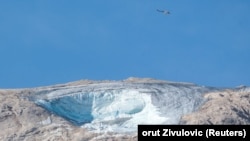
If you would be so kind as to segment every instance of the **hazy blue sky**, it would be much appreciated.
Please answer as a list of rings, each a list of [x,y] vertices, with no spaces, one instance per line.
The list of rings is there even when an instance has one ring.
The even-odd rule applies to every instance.
[[[13,88],[32,87],[49,85],[68,82],[82,79],[105,80],[122,80],[131,76],[138,77],[147,77],[172,81],[190,82],[202,85],[222,87],[232,87],[240,85],[250,86],[250,0],[244,0],[88,0],[1,0],[0,5],[0,88]],[[164,15],[156,11],[156,9],[170,9],[171,15]]]

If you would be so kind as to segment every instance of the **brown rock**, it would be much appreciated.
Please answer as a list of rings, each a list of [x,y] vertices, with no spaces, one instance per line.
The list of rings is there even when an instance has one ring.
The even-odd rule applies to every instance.
[[[205,95],[205,97],[208,101],[197,110],[197,111],[187,115],[183,116],[181,124],[250,124],[250,92],[248,91],[236,90],[223,90],[225,91],[209,93]]]

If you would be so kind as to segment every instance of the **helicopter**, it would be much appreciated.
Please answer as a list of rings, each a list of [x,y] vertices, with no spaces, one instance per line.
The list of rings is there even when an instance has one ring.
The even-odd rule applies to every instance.
[[[157,12],[160,12],[166,15],[170,14],[170,11],[166,10],[162,10],[156,9]]]

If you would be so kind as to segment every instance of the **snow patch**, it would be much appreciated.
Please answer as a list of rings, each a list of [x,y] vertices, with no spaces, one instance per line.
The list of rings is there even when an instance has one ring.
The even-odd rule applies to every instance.
[[[51,118],[49,116],[47,119],[39,122],[39,124],[43,125],[47,125],[52,123]]]

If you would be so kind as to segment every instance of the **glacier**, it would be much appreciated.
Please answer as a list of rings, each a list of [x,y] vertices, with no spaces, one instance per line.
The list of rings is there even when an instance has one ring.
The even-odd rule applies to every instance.
[[[46,88],[37,88],[31,98],[35,103],[51,112],[64,118],[76,126],[80,126],[94,132],[107,132],[130,133],[137,131],[137,124],[179,124],[181,117],[196,110],[201,105],[205,102],[203,95],[208,92],[214,91],[215,89],[211,87],[200,86],[195,84],[188,83],[161,81],[152,81],[148,80],[146,81],[117,81],[92,83],[77,85],[72,85],[58,86]]]

